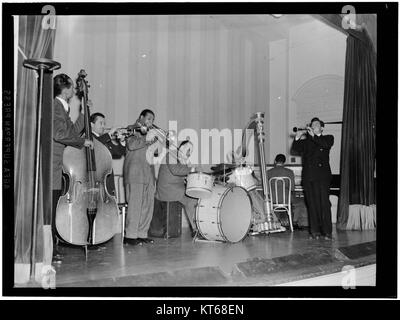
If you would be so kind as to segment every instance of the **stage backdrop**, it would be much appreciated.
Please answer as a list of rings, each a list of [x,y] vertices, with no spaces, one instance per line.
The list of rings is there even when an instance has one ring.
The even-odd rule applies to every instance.
[[[345,43],[345,35],[306,14],[294,23],[295,17],[284,16],[279,20],[271,18],[275,25],[266,24],[261,31],[250,27],[262,18],[269,24],[268,17],[190,16],[58,16],[54,58],[62,64],[61,70],[74,78],[81,68],[86,69],[91,86],[89,94],[95,105],[93,111],[105,112],[109,126],[119,125],[123,126],[133,123],[142,109],[149,108],[156,112],[156,124],[163,128],[168,128],[168,120],[178,120],[178,130],[186,128],[201,129],[243,129],[253,112],[262,111],[266,113],[266,139],[265,146],[267,163],[272,163],[276,153],[286,153],[289,162],[299,163],[300,159],[288,157],[292,140],[290,134],[292,127],[304,125],[310,112],[328,121],[341,121],[342,108]],[[115,171],[120,174],[123,160],[114,162]],[[333,152],[335,156],[333,162],[334,169],[339,167],[339,153]],[[335,148],[340,149],[340,137],[336,137]],[[318,84],[317,88],[309,85]],[[304,102],[304,91],[307,95]],[[308,91],[300,90],[307,87]]]
[[[109,126],[119,125],[125,126],[134,122],[143,108],[150,108],[156,112],[156,123],[159,127],[168,128],[168,120],[178,120],[178,130],[185,128],[202,129],[244,128],[252,113],[259,111],[268,112],[269,97],[268,42],[253,39],[245,31],[235,28],[229,28],[213,17],[206,16],[58,16],[54,59],[62,64],[61,71],[75,78],[81,67],[86,70],[90,86],[89,96],[95,105],[93,111],[105,112]]]

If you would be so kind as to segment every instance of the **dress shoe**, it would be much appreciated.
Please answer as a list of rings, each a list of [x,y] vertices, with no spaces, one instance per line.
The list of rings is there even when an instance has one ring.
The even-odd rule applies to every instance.
[[[198,234],[199,234],[198,230],[192,230],[191,233],[192,238],[193,238]]]
[[[63,255],[59,253],[55,253],[57,254],[53,254],[52,258],[52,262],[55,263],[59,264],[60,263],[61,263],[63,259]]]
[[[53,258],[56,257],[58,259],[62,259],[63,257],[63,255],[60,251],[55,248],[53,248]]]
[[[135,245],[142,245],[142,241],[140,241],[140,239],[124,238],[123,242],[124,244]]]
[[[331,241],[333,240],[331,235],[324,235],[323,239],[324,237],[324,240]]]
[[[102,250],[106,248],[104,245],[100,244],[96,244],[94,245],[90,245],[86,248],[89,250],[94,251],[98,251]]]
[[[154,243],[154,240],[150,238],[138,238],[139,241],[143,243]]]
[[[312,240],[319,240],[320,236],[317,234],[310,234],[309,239]]]

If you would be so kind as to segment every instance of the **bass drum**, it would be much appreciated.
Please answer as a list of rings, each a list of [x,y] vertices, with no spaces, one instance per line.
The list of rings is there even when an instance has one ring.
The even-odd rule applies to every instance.
[[[251,225],[252,211],[251,201],[246,191],[240,187],[228,187],[221,185],[215,185],[210,198],[204,199],[200,199],[196,209],[196,224],[201,236],[210,241],[238,242],[242,240],[247,234]]]

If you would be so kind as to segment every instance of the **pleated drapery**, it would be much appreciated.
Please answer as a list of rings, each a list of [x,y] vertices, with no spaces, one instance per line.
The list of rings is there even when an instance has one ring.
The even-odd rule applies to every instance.
[[[14,283],[19,284],[29,282],[32,258],[32,232],[36,229],[37,239],[34,260],[37,266],[35,271],[40,272],[42,263],[46,259],[51,261],[51,257],[46,257],[44,253],[44,235],[46,231],[43,227],[43,211],[48,209],[51,204],[51,196],[44,191],[49,189],[49,185],[43,182],[48,176],[51,153],[45,152],[42,156],[39,172],[38,216],[37,225],[33,226],[32,217],[33,211],[35,148],[36,144],[35,137],[38,121],[37,117],[38,77],[35,71],[26,68],[22,65],[25,59],[52,58],[55,30],[50,28],[46,29],[42,27],[43,16],[19,16],[18,55],[16,107],[15,112],[15,135],[14,156],[15,160],[14,183],[14,215],[15,219],[14,230],[14,241],[15,269]],[[44,78],[44,86],[52,88],[52,77],[47,73]],[[48,103],[52,93],[48,92],[43,95],[43,103]]]
[[[342,24],[344,16],[337,14],[323,14],[314,16],[347,35],[343,115],[340,172],[341,179],[337,218],[337,225],[338,229],[355,230],[372,229],[376,228],[375,169],[376,139],[376,45],[376,16],[369,14],[356,14],[355,29],[350,28],[344,29]]]
[[[347,41],[344,98],[341,156],[341,189],[338,210],[338,227],[344,229],[375,229],[375,217],[376,213],[375,198],[375,184],[374,180],[376,141],[375,133],[376,111],[376,55],[371,41],[366,30],[350,32]]]

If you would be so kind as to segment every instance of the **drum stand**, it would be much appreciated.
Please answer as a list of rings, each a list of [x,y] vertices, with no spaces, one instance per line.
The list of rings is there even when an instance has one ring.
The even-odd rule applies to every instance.
[[[210,240],[203,238],[200,234],[198,230],[193,238],[192,243],[200,242],[203,243],[223,243],[223,242],[215,240]]]

